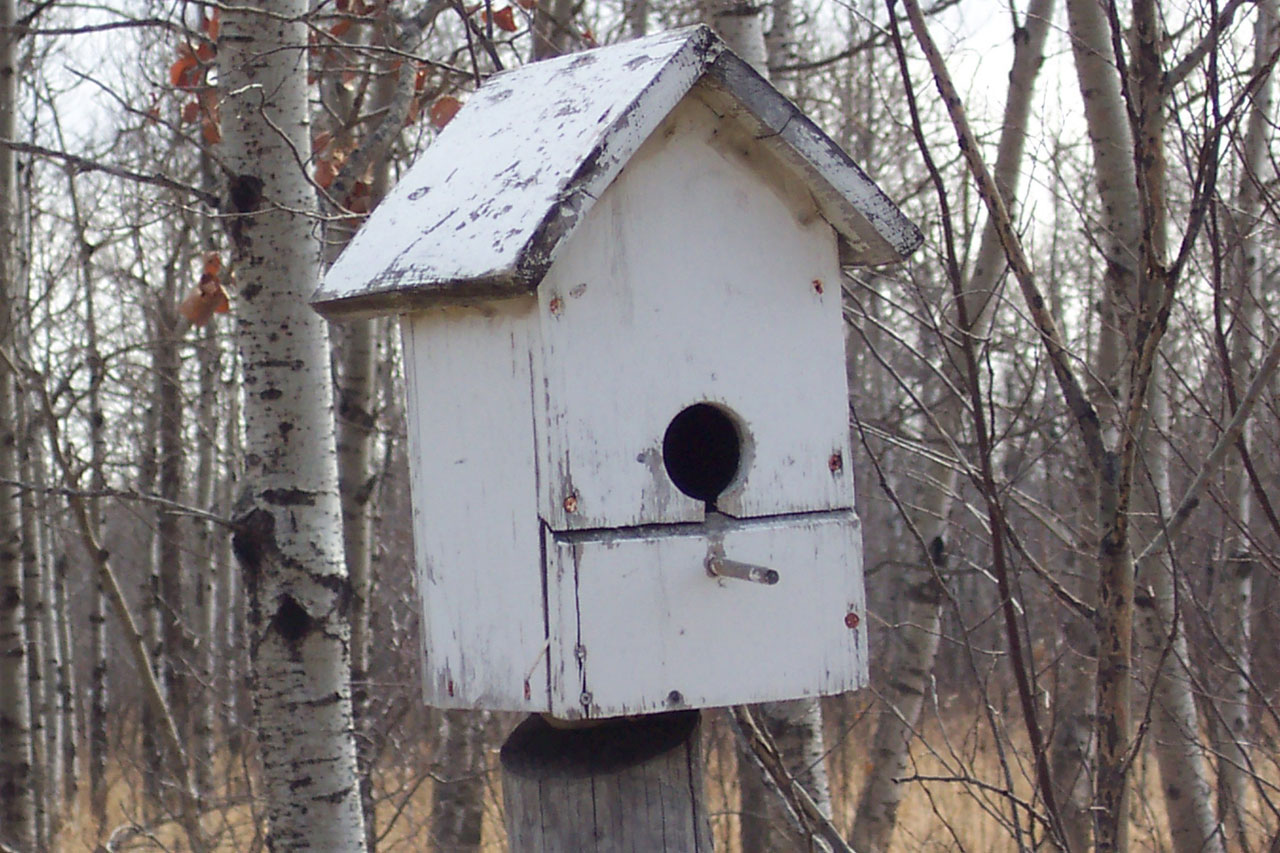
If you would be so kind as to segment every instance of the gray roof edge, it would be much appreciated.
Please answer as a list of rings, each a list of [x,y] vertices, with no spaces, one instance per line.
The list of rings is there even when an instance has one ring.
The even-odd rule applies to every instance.
[[[462,282],[438,281],[404,283],[349,295],[335,296],[322,289],[315,293],[310,301],[311,307],[329,321],[342,322],[395,314],[401,314],[440,305],[464,305],[514,297],[534,292],[538,283],[513,274],[494,274],[482,277],[470,278]]]
[[[884,243],[880,247],[866,246],[866,235],[858,233],[838,218],[830,223],[848,242],[865,247],[860,263],[869,266],[903,261],[921,245],[924,235],[841,147],[755,69],[731,51],[725,49],[709,67],[707,74],[808,166],[812,176],[822,181],[842,200],[848,211],[865,220]]]

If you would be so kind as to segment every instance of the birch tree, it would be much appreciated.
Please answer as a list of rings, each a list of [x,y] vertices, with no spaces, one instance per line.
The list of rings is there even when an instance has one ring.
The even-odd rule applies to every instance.
[[[1220,677],[1210,681],[1215,688],[1210,731],[1217,762],[1218,811],[1232,841],[1242,849],[1248,849],[1245,810],[1252,766],[1249,750],[1253,578],[1258,562],[1250,526],[1255,517],[1252,485],[1243,460],[1254,447],[1252,418],[1244,427],[1240,440],[1240,458],[1227,464],[1225,492],[1234,512],[1234,526],[1227,531],[1221,546],[1220,565],[1212,600],[1213,626],[1221,642],[1221,653],[1209,656],[1222,661]],[[1218,285],[1229,289],[1232,326],[1229,339],[1219,326],[1219,354],[1228,361],[1223,366],[1226,410],[1235,410],[1257,355],[1265,281],[1261,253],[1262,205],[1274,107],[1272,55],[1280,46],[1280,11],[1275,0],[1261,0],[1257,5],[1252,73],[1261,78],[1248,110],[1245,131],[1239,150],[1240,165],[1234,203],[1225,213],[1227,279]]]
[[[14,302],[19,261],[16,198],[15,154],[11,148],[0,145],[0,842],[22,850],[36,848],[36,819],[32,780],[31,711],[29,701],[24,623],[22,565],[19,550],[20,506],[17,482],[15,395],[15,366],[12,348],[15,326]],[[0,139],[13,140],[16,135],[17,88],[15,0],[0,0]]]
[[[324,323],[306,304],[321,271],[315,191],[299,165],[310,149],[308,123],[306,2],[283,0],[228,9],[224,18],[218,56],[222,104],[227,215],[238,285],[237,340],[244,373],[246,480],[235,510],[234,548],[248,587],[254,689],[272,848],[278,850],[364,850],[365,840],[356,767],[350,684],[348,603],[350,590],[343,559],[328,343]]]

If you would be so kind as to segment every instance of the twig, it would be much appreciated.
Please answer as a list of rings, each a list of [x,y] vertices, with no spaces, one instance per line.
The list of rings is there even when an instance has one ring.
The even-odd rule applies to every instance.
[[[217,195],[161,174],[147,174],[85,158],[66,152],[28,143],[0,138],[0,146],[18,152],[58,160],[80,172],[91,171],[101,172],[124,179],[165,188],[188,194],[215,209],[219,208],[219,199]]]

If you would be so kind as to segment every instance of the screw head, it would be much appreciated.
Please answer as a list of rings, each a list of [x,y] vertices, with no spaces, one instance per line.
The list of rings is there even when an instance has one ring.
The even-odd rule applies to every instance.
[[[828,464],[828,468],[833,474],[840,473],[843,469],[843,460],[842,453],[836,452],[829,457]]]
[[[580,695],[579,703],[585,707],[589,707],[593,700],[592,694],[588,691],[583,691]]]
[[[812,286],[815,293],[819,295],[822,295],[824,291],[824,286],[823,282],[819,279],[814,279],[812,282]]]
[[[564,510],[568,513],[575,513],[578,508],[578,498],[575,493],[571,493],[564,498],[563,505]]]
[[[562,313],[564,304],[562,298],[558,296],[556,296],[549,301],[548,308],[553,315],[558,315]]]
[[[855,611],[849,611],[844,619],[845,626],[851,629],[856,629],[860,623],[860,617]]]

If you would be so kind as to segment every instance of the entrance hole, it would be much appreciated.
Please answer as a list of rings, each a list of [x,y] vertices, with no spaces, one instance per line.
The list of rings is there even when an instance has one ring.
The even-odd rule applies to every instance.
[[[679,490],[689,496],[713,505],[718,496],[732,483],[738,472],[742,456],[742,440],[740,432],[732,417],[720,407],[705,403],[698,403],[684,409],[675,416],[666,430],[663,441],[663,460],[669,477]]]

